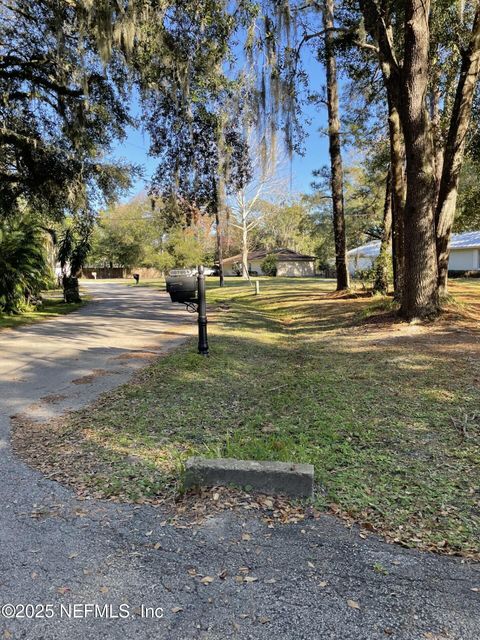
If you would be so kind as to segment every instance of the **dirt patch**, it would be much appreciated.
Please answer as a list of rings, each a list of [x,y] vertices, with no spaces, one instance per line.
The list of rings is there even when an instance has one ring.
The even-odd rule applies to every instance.
[[[389,311],[378,313],[373,314],[363,319],[359,323],[359,325],[375,325],[380,326],[397,325],[402,323],[402,320],[398,316],[396,312],[392,310],[393,311]]]
[[[100,377],[108,375],[114,372],[103,369],[94,369],[91,374],[86,375],[71,381],[74,384],[79,385],[84,384],[88,384],[92,383],[96,379]]]
[[[247,511],[260,513],[266,523],[271,529],[277,524],[289,524],[319,517],[321,513],[310,506],[300,502],[296,502],[283,496],[273,496],[257,493],[246,492],[241,490],[219,486],[218,487],[204,488],[186,493],[169,503],[172,509],[172,515],[167,522],[179,528],[186,528],[203,523],[209,518],[224,511]],[[250,539],[245,536],[245,540]]]
[[[162,333],[162,335],[170,335],[182,337],[188,337],[190,334],[184,332],[176,331],[163,330]]]
[[[359,290],[336,291],[325,295],[324,297],[328,299],[337,300],[362,299],[370,299],[375,295],[370,291],[361,289]]]
[[[129,352],[125,353],[109,358],[111,360],[116,360],[125,361],[135,359],[150,359],[155,358],[162,354],[158,353],[160,352],[139,351],[137,352]]]
[[[108,465],[103,465],[98,457],[91,457],[81,448],[82,435],[75,431],[66,432],[62,425],[64,416],[46,421],[36,421],[24,414],[11,415],[12,433],[11,438],[13,451],[32,467],[44,473],[46,477],[61,482],[74,488],[81,494],[86,488],[85,483],[88,475],[108,471]]]
[[[62,394],[50,394],[40,398],[41,401],[48,404],[55,404],[67,398],[67,396]]]

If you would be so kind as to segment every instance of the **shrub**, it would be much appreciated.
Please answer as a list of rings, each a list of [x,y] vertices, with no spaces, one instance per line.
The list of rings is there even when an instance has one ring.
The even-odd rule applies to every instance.
[[[157,255],[153,261],[152,259],[152,266],[157,269],[163,273],[167,272],[175,266],[175,258],[171,254],[167,252],[162,253]]]
[[[45,241],[42,230],[33,222],[27,219],[0,222],[0,311],[10,314],[22,312],[28,305],[30,299],[38,296],[41,290],[47,286],[51,275],[46,256]]]
[[[388,292],[389,285],[393,280],[393,267],[392,258],[389,252],[385,250],[379,254],[375,261],[373,266],[375,274],[373,285],[373,291],[379,293],[386,295]]]
[[[476,270],[449,270],[448,273],[448,277],[451,278],[480,278],[480,269]]]
[[[194,267],[199,264],[203,264],[205,259],[205,250],[203,245],[197,238],[195,234],[195,229],[191,228],[187,229],[177,228],[170,232],[166,247],[168,252],[173,256],[175,267]]]
[[[261,267],[263,273],[268,276],[277,276],[277,265],[278,261],[276,256],[273,254],[268,254],[262,262]]]
[[[376,268],[372,265],[371,267],[362,269],[357,269],[354,275],[355,279],[359,280],[364,286],[370,285],[371,286],[375,278],[376,274]]]

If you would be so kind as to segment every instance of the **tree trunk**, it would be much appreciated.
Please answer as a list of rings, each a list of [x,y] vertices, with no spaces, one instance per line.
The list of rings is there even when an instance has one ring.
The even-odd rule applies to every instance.
[[[226,211],[225,185],[221,166],[219,163],[219,179],[212,178],[214,193],[214,205],[216,234],[216,246],[219,269],[219,286],[224,287],[223,247],[223,215]]]
[[[329,132],[329,149],[331,168],[331,182],[333,209],[333,225],[335,244],[337,284],[337,291],[349,289],[349,275],[347,262],[346,241],[343,189],[343,168],[341,152],[339,106],[337,74],[334,46],[334,0],[325,0],[323,16],[325,33],[325,56],[327,87],[327,97]]]
[[[435,159],[429,118],[426,108],[426,96],[428,87],[430,34],[429,29],[430,0],[408,0],[406,4],[405,21],[405,53],[402,74],[403,85],[402,108],[400,112],[405,141],[407,189],[405,211],[404,238],[409,240],[405,243],[405,261],[401,313],[408,320],[430,316],[438,313],[437,265],[436,256],[434,205],[436,192],[435,183]]]
[[[438,313],[437,271],[434,214],[436,189],[435,178],[435,159],[429,118],[426,108],[426,100],[429,76],[429,55],[430,33],[429,26],[430,0],[405,0],[403,64],[399,64],[396,51],[392,44],[394,39],[393,29],[384,5],[380,5],[373,0],[360,0],[366,28],[378,44],[378,53],[391,106],[398,112],[405,145],[406,167],[406,195],[403,219],[403,234],[397,228],[401,221],[396,214],[402,190],[396,190],[394,181],[394,250],[397,274],[396,279],[402,273],[401,290],[401,315],[410,320]],[[403,265],[396,249],[399,237],[403,237]],[[401,166],[392,162],[392,168]],[[390,117],[390,126],[395,122]]]
[[[221,217],[217,206],[215,214],[216,230],[216,241],[217,255],[219,267],[219,286],[222,287],[224,286],[224,279],[223,256],[223,243],[222,232]]]
[[[438,196],[443,166],[444,147],[442,137],[442,113],[441,109],[442,93],[440,69],[438,64],[434,64],[431,76],[429,95],[429,100],[432,137],[434,149],[435,177],[436,194],[435,201],[437,200]],[[433,58],[439,57],[439,51],[437,50]]]
[[[365,26],[370,35],[378,44],[377,52],[387,94],[388,118],[390,145],[390,160],[392,176],[392,253],[394,288],[395,299],[401,302],[403,287],[403,280],[405,264],[405,253],[404,230],[406,188],[404,139],[400,115],[402,87],[402,80],[401,71],[392,44],[394,38],[393,29],[385,12],[384,6],[380,7],[374,0],[360,0],[360,6],[365,22]]]
[[[393,104],[392,97],[388,96],[388,102],[389,114],[388,118],[390,143],[390,157],[392,188],[392,257],[394,288],[394,296],[396,300],[401,300],[403,285],[404,261],[404,221],[405,199],[405,174],[404,167],[405,161],[403,137],[398,109]]]
[[[242,215],[242,267],[243,277],[249,281],[250,281],[250,278],[248,266],[248,231],[247,222],[246,218]]]
[[[80,303],[81,301],[79,290],[79,283],[77,277],[69,276],[64,275],[62,280],[64,295],[64,303]]]
[[[374,281],[373,291],[386,295],[388,293],[389,277],[389,270],[390,250],[392,234],[392,202],[393,198],[392,177],[391,167],[389,167],[386,182],[385,198],[383,220],[383,228],[379,255],[377,259],[376,266],[375,283]]]
[[[436,211],[436,243],[438,267],[438,287],[440,295],[447,295],[447,289],[449,252],[449,243],[455,214],[460,172],[463,163],[465,142],[471,118],[471,109],[480,70],[480,5],[475,15],[470,42],[467,50],[463,53],[459,81],[457,87],[446,145]]]

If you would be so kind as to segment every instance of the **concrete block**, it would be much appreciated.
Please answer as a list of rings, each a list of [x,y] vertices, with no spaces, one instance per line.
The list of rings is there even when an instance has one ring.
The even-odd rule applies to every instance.
[[[202,486],[232,485],[240,487],[249,487],[267,494],[285,494],[292,497],[313,497],[314,465],[279,462],[239,460],[230,458],[220,459],[210,459],[199,457],[192,457],[187,460],[185,474],[185,487]]]

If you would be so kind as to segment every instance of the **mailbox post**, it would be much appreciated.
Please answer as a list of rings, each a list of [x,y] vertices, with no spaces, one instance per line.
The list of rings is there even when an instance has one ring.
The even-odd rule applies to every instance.
[[[172,302],[177,302],[185,304],[187,309],[191,312],[197,312],[198,316],[198,353],[204,356],[209,356],[208,346],[207,329],[206,300],[205,291],[205,278],[203,266],[198,266],[198,275],[194,275],[187,270],[181,269],[177,269],[170,272],[166,279],[166,288],[170,295]]]
[[[204,268],[201,264],[198,268],[198,274],[197,278],[198,284],[198,333],[199,337],[198,344],[198,353],[204,356],[208,356],[207,320],[206,309],[206,302],[205,281]]]

